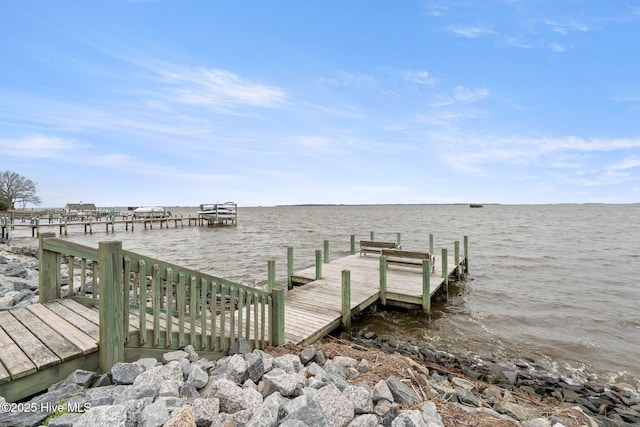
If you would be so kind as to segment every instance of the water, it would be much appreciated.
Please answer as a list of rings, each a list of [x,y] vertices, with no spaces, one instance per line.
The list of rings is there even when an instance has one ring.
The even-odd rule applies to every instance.
[[[239,207],[238,227],[207,228],[193,227],[128,231],[120,229],[106,235],[102,226],[96,224],[93,235],[84,235],[80,227],[70,227],[69,240],[92,246],[103,240],[121,240],[126,249],[244,283],[253,284],[264,281],[267,275],[267,260],[276,259],[278,280],[286,278],[286,247],[293,246],[296,269],[313,265],[315,249],[322,249],[324,240],[329,240],[332,260],[349,253],[349,235],[356,234],[356,240],[368,239],[370,231],[374,231],[376,240],[396,241],[396,233],[401,233],[403,249],[426,250],[430,233],[434,234],[436,251],[445,246],[452,253],[455,239],[462,242],[464,234],[470,237],[470,276],[458,286],[447,304],[436,306],[433,322],[427,327],[421,316],[392,312],[382,312],[358,323],[359,327],[386,334],[434,342],[442,346],[481,354],[488,352],[507,358],[530,357],[562,372],[580,370],[597,375],[600,379],[633,381],[640,376],[637,360],[640,347],[640,320],[637,309],[640,299],[638,280],[640,257],[640,205],[595,205],[487,205],[479,210],[463,205],[420,205]],[[11,244],[15,246],[37,244],[25,231],[23,238],[14,233]],[[196,208],[171,208],[174,213],[195,214]]]

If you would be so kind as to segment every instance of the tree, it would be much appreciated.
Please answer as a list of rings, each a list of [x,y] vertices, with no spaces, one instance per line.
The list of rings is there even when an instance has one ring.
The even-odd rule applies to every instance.
[[[36,194],[36,184],[32,181],[24,177],[17,173],[9,171],[4,171],[0,173],[0,202],[3,202],[10,209],[15,209],[15,202],[21,202],[23,209],[28,202],[37,205],[41,203],[40,199]]]

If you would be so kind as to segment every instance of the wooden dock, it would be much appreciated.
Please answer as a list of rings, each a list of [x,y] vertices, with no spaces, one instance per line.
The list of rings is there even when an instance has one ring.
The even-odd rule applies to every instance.
[[[424,311],[429,317],[432,297],[447,298],[448,281],[466,274],[468,242],[465,236],[464,257],[460,256],[458,242],[452,258],[444,248],[439,263],[432,264],[431,254],[419,264],[391,262],[395,258],[410,258],[412,253],[401,251],[369,255],[353,254],[329,262],[326,241],[324,261],[322,251],[316,251],[316,265],[293,273],[292,260],[288,264],[287,280],[291,285],[287,291],[276,286],[275,261],[268,261],[268,290],[257,289],[123,250],[120,242],[101,242],[97,250],[53,237],[53,233],[40,235],[40,303],[0,313],[0,394],[8,401],[15,401],[45,389],[77,369],[108,371],[115,362],[155,356],[192,344],[202,357],[215,358],[225,355],[233,342],[244,337],[255,349],[287,343],[311,343],[340,327],[350,330],[351,318],[373,304],[395,305]],[[76,290],[73,297],[61,298],[61,256],[68,259],[69,287]]]

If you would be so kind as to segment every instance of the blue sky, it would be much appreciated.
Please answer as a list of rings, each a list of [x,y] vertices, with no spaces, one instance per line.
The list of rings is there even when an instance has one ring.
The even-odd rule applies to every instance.
[[[640,15],[640,3],[632,1],[527,0],[367,1],[211,1],[169,0],[147,1],[106,0],[102,2],[3,0],[0,15],[0,170],[14,171],[36,182],[43,207],[59,207],[84,200],[100,206],[180,205],[232,200],[243,206],[315,203],[538,203],[589,202],[624,203],[640,201]]]

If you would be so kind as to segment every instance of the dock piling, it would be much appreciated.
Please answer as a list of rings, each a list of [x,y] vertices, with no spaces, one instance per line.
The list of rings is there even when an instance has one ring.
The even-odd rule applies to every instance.
[[[430,279],[430,273],[431,269],[429,260],[423,260],[422,267],[422,306],[423,310],[428,316],[430,321],[431,302]]]
[[[341,274],[342,276],[341,286],[342,294],[342,326],[350,336],[351,334],[351,294],[350,271],[348,270],[342,270]]]
[[[315,262],[316,276],[316,280],[318,280],[322,278],[322,250],[316,250],[315,253]]]
[[[293,247],[287,247],[287,286],[290,291],[293,287],[292,277],[293,273],[293,261],[294,263],[293,254]]]
[[[324,263],[327,264],[329,263],[329,240],[324,240]]]
[[[382,305],[386,305],[387,301],[386,300],[387,278],[387,256],[380,256],[379,277],[379,282],[380,290],[379,297]]]

